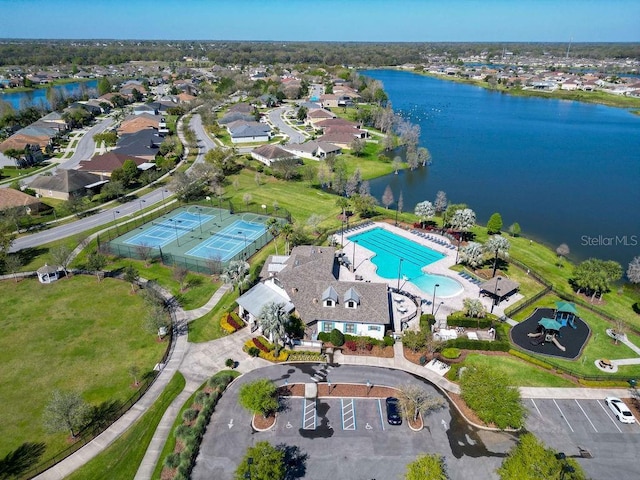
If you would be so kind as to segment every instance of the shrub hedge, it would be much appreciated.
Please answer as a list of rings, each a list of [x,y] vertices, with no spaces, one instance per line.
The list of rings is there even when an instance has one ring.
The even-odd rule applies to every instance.
[[[421,332],[430,332],[431,330],[431,326],[435,324],[436,323],[435,316],[431,314],[423,314],[420,316],[419,323],[419,327]]]
[[[329,336],[329,340],[335,347],[339,347],[343,345],[345,341],[345,337],[343,333],[339,330],[334,328],[330,333]]]
[[[491,327],[496,320],[495,316],[488,314],[483,318],[478,318],[468,317],[462,312],[455,312],[447,317],[447,325],[451,327],[452,326],[470,328],[476,328],[485,329]]]
[[[202,391],[195,397],[191,406],[192,408],[196,399],[203,404],[200,410],[190,408],[184,411],[182,416],[184,421],[190,422],[196,420],[192,427],[183,423],[174,429],[174,436],[182,440],[184,447],[180,453],[173,452],[166,456],[163,463],[167,468],[176,470],[171,480],[189,479],[202,439],[221,393],[238,374],[234,372],[226,372],[222,371],[210,378],[206,384],[215,390],[208,394]]]
[[[440,352],[442,356],[443,357],[447,359],[456,359],[460,357],[461,353],[460,349],[456,348],[445,348]]]
[[[484,340],[474,340],[464,337],[448,340],[443,343],[440,350],[447,348],[454,348],[471,350],[490,351],[499,351],[508,352],[511,347],[510,342],[499,340],[494,341]]]
[[[539,366],[548,370],[554,369],[553,366],[537,358],[527,354],[513,349],[511,349],[508,351],[510,355],[517,357],[526,361],[532,364]]]

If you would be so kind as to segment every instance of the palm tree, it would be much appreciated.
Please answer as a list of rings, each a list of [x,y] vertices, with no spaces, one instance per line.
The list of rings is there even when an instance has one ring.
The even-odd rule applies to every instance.
[[[288,322],[288,315],[285,309],[285,303],[268,302],[270,303],[265,304],[258,318],[259,324],[264,334],[269,337],[270,341],[274,342],[276,349],[276,356],[279,355],[280,348],[280,344],[285,337],[286,329]]]
[[[287,223],[281,226],[281,232],[284,238],[285,242],[285,255],[289,255],[290,251],[290,242],[289,244],[292,234],[293,236],[294,230],[293,225],[289,223]]]
[[[277,242],[277,237],[281,231],[281,226],[278,220],[274,218],[269,218],[265,224],[269,233],[271,234],[274,239],[274,243],[276,252],[276,255],[278,255]]]
[[[222,274],[221,278],[225,284],[230,284],[234,290],[237,285],[242,294],[242,288],[249,280],[249,273],[250,265],[246,262],[242,260],[236,260],[229,263],[229,264]]]

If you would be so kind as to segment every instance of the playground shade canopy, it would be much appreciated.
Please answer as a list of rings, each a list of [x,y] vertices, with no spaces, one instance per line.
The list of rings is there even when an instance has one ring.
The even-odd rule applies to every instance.
[[[569,302],[559,301],[557,302],[556,303],[556,311],[559,313],[570,313],[574,315],[577,315],[577,311],[574,304]]]
[[[537,323],[547,330],[552,330],[559,331],[562,326],[560,323],[553,319],[548,318],[544,317]]]

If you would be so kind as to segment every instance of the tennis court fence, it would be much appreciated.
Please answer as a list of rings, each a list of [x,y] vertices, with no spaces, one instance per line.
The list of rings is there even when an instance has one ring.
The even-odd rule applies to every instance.
[[[141,245],[130,245],[113,242],[105,242],[98,237],[99,248],[102,253],[127,258],[131,258],[148,262],[155,262],[159,261],[164,265],[172,267],[180,266],[194,272],[213,275],[221,273],[231,261],[248,259],[270,242],[273,238],[269,231],[265,231],[261,236],[255,239],[246,238],[246,247],[234,256],[224,261],[218,257],[208,258],[208,259],[182,255],[166,248]],[[245,242],[244,236],[223,235],[217,234],[223,237],[228,237]]]

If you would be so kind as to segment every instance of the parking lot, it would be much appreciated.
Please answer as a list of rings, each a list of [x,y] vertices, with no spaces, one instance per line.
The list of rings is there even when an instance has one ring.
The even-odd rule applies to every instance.
[[[525,427],[550,447],[567,455],[576,458],[590,478],[614,478],[622,480],[637,480],[637,468],[631,459],[635,459],[640,451],[640,424],[623,424],[617,420],[603,399],[524,399],[523,402],[529,413]]]
[[[280,413],[276,427],[278,435],[285,436],[298,436],[302,433],[309,434],[316,431],[319,435],[330,432],[334,435],[338,435],[361,431],[369,433],[380,432],[390,428],[408,428],[405,424],[399,427],[389,425],[386,421],[386,415],[384,399],[349,398],[323,398],[315,401],[298,398],[293,398],[286,401],[286,409]]]

